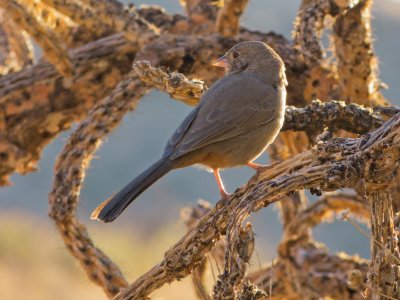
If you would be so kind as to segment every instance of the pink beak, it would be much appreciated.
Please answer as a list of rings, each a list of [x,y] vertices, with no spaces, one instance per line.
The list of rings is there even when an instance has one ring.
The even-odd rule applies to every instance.
[[[228,65],[228,61],[225,55],[223,56],[216,61],[213,65],[213,66],[218,67],[222,67],[226,68],[230,65]]]

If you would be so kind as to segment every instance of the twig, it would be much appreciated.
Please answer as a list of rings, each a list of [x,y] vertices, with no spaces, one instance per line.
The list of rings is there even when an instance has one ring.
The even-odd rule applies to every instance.
[[[180,73],[174,72],[169,74],[165,72],[160,68],[152,67],[148,61],[136,61],[133,65],[133,69],[139,78],[145,83],[160,90],[167,92],[174,99],[182,101],[189,105],[197,105],[199,99],[207,88],[203,81],[194,79],[190,80]]]

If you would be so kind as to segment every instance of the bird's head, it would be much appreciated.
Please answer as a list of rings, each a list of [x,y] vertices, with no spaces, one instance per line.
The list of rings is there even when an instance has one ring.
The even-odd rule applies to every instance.
[[[263,42],[257,41],[247,41],[238,44],[233,47],[222,57],[213,66],[225,67],[228,73],[249,71],[252,72],[260,72],[268,74],[270,76],[275,77],[286,84],[285,69],[284,63],[278,54],[273,49]]]

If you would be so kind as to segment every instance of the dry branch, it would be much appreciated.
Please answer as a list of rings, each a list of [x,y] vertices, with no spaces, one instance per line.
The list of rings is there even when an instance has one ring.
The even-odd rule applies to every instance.
[[[32,64],[34,61],[33,47],[28,35],[26,33],[16,30],[16,26],[11,19],[6,17],[4,10],[0,9],[0,76],[5,75],[11,72],[16,72],[27,66]]]
[[[216,17],[218,9],[218,2],[211,0],[180,0],[180,2],[185,8],[188,18],[188,24],[190,32],[195,33],[211,33],[215,32],[215,26],[214,21]]]
[[[222,8],[218,12],[216,22],[216,28],[219,34],[223,36],[230,37],[234,37],[238,33],[240,25],[240,20],[239,22],[240,17],[243,13],[248,3],[248,0],[224,0]]]
[[[79,31],[77,24],[72,21],[71,19],[59,12],[53,8],[40,1],[24,0],[17,0],[21,5],[25,7],[29,14],[36,19],[43,26],[48,30],[52,32],[57,38],[63,42],[66,47],[74,47],[90,41],[95,38],[93,34],[88,34],[88,32],[83,32],[81,27]]]
[[[195,79],[188,79],[181,73],[174,72],[169,74],[160,68],[152,67],[148,61],[136,61],[133,65],[133,69],[137,76],[145,83],[153,87],[166,92],[174,99],[183,101],[185,103],[192,106],[197,105],[201,96],[207,88],[203,81]]]
[[[246,266],[249,262],[254,250],[255,244],[254,232],[250,223],[248,223],[243,227],[240,225],[237,228],[232,237],[228,234],[227,238],[228,242],[227,248],[225,254],[225,261],[224,272],[219,277],[214,286],[213,294],[213,298],[218,300],[231,299],[236,299],[239,297],[240,291],[246,270]],[[237,218],[232,218],[231,223],[235,222]],[[236,224],[241,224],[240,222]]]
[[[85,171],[93,154],[99,146],[102,140],[122,119],[125,113],[135,107],[147,90],[134,74],[130,74],[120,82],[110,95],[97,104],[86,119],[78,128],[71,137],[56,162],[53,188],[49,196],[50,211],[49,215],[54,221],[70,253],[78,259],[90,279],[103,288],[107,295],[112,296],[116,294],[120,288],[125,287],[127,283],[118,267],[99,249],[95,247],[88,235],[85,226],[78,221],[75,212]]]
[[[61,74],[68,77],[73,74],[73,65],[66,51],[62,46],[62,44],[53,33],[44,28],[35,18],[31,16],[25,8],[13,0],[1,0],[0,5],[9,17],[23,30],[27,31],[35,40],[42,49],[46,57],[56,68]]]
[[[109,30],[108,24],[113,20],[103,14],[97,17],[94,10],[95,9],[85,5],[81,5],[76,1],[52,0],[40,0],[45,4],[49,6],[58,11],[72,20],[77,24],[84,27],[88,30],[100,35]],[[98,10],[97,13],[102,11]],[[105,17],[104,22],[102,21]]]
[[[334,31],[335,55],[338,61],[337,66],[339,76],[340,94],[341,99],[347,102],[356,102],[367,106],[382,105],[384,101],[379,91],[380,87],[380,83],[377,77],[377,59],[374,54],[372,41],[370,7],[372,4],[372,0],[363,0],[353,7],[347,10],[337,18],[333,27]]]
[[[400,299],[400,256],[399,241],[400,233],[394,227],[394,215],[391,195],[387,189],[388,185],[386,181],[381,181],[384,179],[380,177],[377,183],[374,182],[367,184],[367,198],[372,210],[371,219],[372,234],[371,241],[371,255],[372,259],[368,274],[367,297],[374,300],[383,298],[394,299]]]

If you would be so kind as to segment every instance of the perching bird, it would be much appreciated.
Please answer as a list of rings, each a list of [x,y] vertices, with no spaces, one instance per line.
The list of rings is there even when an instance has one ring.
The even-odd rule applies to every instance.
[[[222,197],[226,198],[228,194],[225,190],[219,174],[219,169],[244,165],[257,169],[259,165],[252,163],[266,148],[274,140],[283,124],[286,98],[286,80],[284,63],[277,53],[266,44],[256,41],[248,41],[236,45],[213,65],[227,68],[227,74],[208,89],[201,98],[199,103],[183,121],[167,143],[163,157],[134,179],[114,196],[105,201],[94,210],[91,217],[106,222],[110,222],[117,218],[127,206],[156,181],[171,170],[199,164],[213,170]]]

